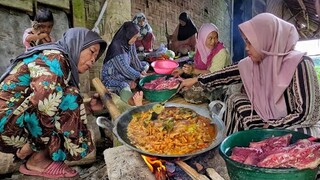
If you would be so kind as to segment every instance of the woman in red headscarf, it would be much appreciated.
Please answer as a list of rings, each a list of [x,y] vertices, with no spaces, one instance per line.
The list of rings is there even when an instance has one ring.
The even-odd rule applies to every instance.
[[[320,129],[317,124],[320,116],[320,99],[319,84],[312,60],[303,53],[293,49],[299,39],[299,35],[295,27],[291,24],[269,13],[263,13],[256,16],[250,20],[239,25],[240,30],[246,43],[246,49],[248,56],[240,61],[237,65],[230,66],[214,73],[204,75],[194,78],[184,80],[181,85],[183,87],[189,87],[195,83],[198,82],[208,89],[223,85],[241,82],[244,84],[245,93],[232,94],[227,101],[227,107],[223,119],[227,128],[227,135],[238,131],[255,128],[285,128],[303,132],[316,137],[320,137]]]

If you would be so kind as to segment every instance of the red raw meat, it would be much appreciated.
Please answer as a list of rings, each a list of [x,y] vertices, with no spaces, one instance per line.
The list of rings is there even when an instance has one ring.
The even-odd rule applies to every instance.
[[[269,138],[258,142],[251,142],[249,147],[234,147],[231,154],[230,158],[236,161],[246,164],[252,165],[256,165],[260,167],[275,168],[289,168],[293,167],[298,169],[315,168],[320,165],[320,143],[316,143],[311,141],[307,139],[298,140],[296,143],[289,145],[290,139],[291,141],[292,134],[288,134],[283,136]]]
[[[250,155],[259,154],[263,151],[260,150],[255,148],[241,147],[235,147],[232,149],[232,153],[230,157],[230,158],[234,160],[242,163],[246,161],[246,160]]]
[[[294,167],[299,169],[310,168],[316,168],[320,160],[319,158],[320,153],[318,152],[320,148],[320,143],[313,143],[310,141],[306,139],[299,141],[298,142],[287,147],[282,148],[282,149],[275,153],[271,154],[258,163],[257,165],[261,167],[270,167],[274,168],[287,167]]]
[[[263,152],[253,152],[255,153],[251,153],[246,159],[243,163],[249,165],[256,165],[259,161],[260,163],[261,157],[261,153]]]
[[[162,84],[158,84],[154,89],[154,90],[158,90],[169,89],[168,86],[168,84],[166,83],[160,83]]]
[[[143,86],[145,89],[156,90],[173,89],[175,89],[177,88],[180,81],[179,78],[170,77],[167,81],[165,76],[163,77],[161,77],[144,84],[144,86]]]
[[[292,137],[292,134],[287,134],[283,136],[280,136],[268,138],[264,140],[257,142],[251,142],[249,146],[249,147],[254,148],[260,148],[264,151],[269,151],[274,148],[279,147],[284,147],[288,146]]]
[[[297,153],[294,154],[296,158],[293,160],[288,162],[285,166],[294,167],[298,169],[304,169],[308,168],[313,169],[317,167],[320,163],[320,144],[318,143],[314,144],[311,144],[313,145],[306,147],[308,148],[301,149],[301,151]]]
[[[145,83],[143,87],[146,89],[153,89],[157,86],[155,84],[149,83]]]

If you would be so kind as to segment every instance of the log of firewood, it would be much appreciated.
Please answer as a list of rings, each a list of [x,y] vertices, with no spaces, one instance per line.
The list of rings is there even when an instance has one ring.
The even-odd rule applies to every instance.
[[[194,180],[210,180],[207,176],[199,173],[194,169],[184,162],[182,161],[176,161],[175,163],[179,165],[181,168],[182,169]]]
[[[221,177],[215,170],[216,169],[211,168],[207,168],[206,171],[209,177],[214,180],[223,180],[225,179]]]

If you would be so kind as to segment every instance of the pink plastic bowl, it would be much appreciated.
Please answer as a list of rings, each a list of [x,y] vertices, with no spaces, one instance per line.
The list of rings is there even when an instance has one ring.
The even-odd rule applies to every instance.
[[[176,61],[172,60],[159,60],[152,62],[151,65],[156,73],[159,74],[170,74],[172,73],[174,69],[176,69],[179,65]]]

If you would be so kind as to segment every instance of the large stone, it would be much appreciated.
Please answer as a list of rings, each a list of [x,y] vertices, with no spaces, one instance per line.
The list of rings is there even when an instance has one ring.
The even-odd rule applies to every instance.
[[[106,165],[109,180],[155,180],[155,176],[154,175],[149,169],[146,164],[143,160],[140,154],[122,145],[117,147],[112,148],[104,150],[104,157]]]

